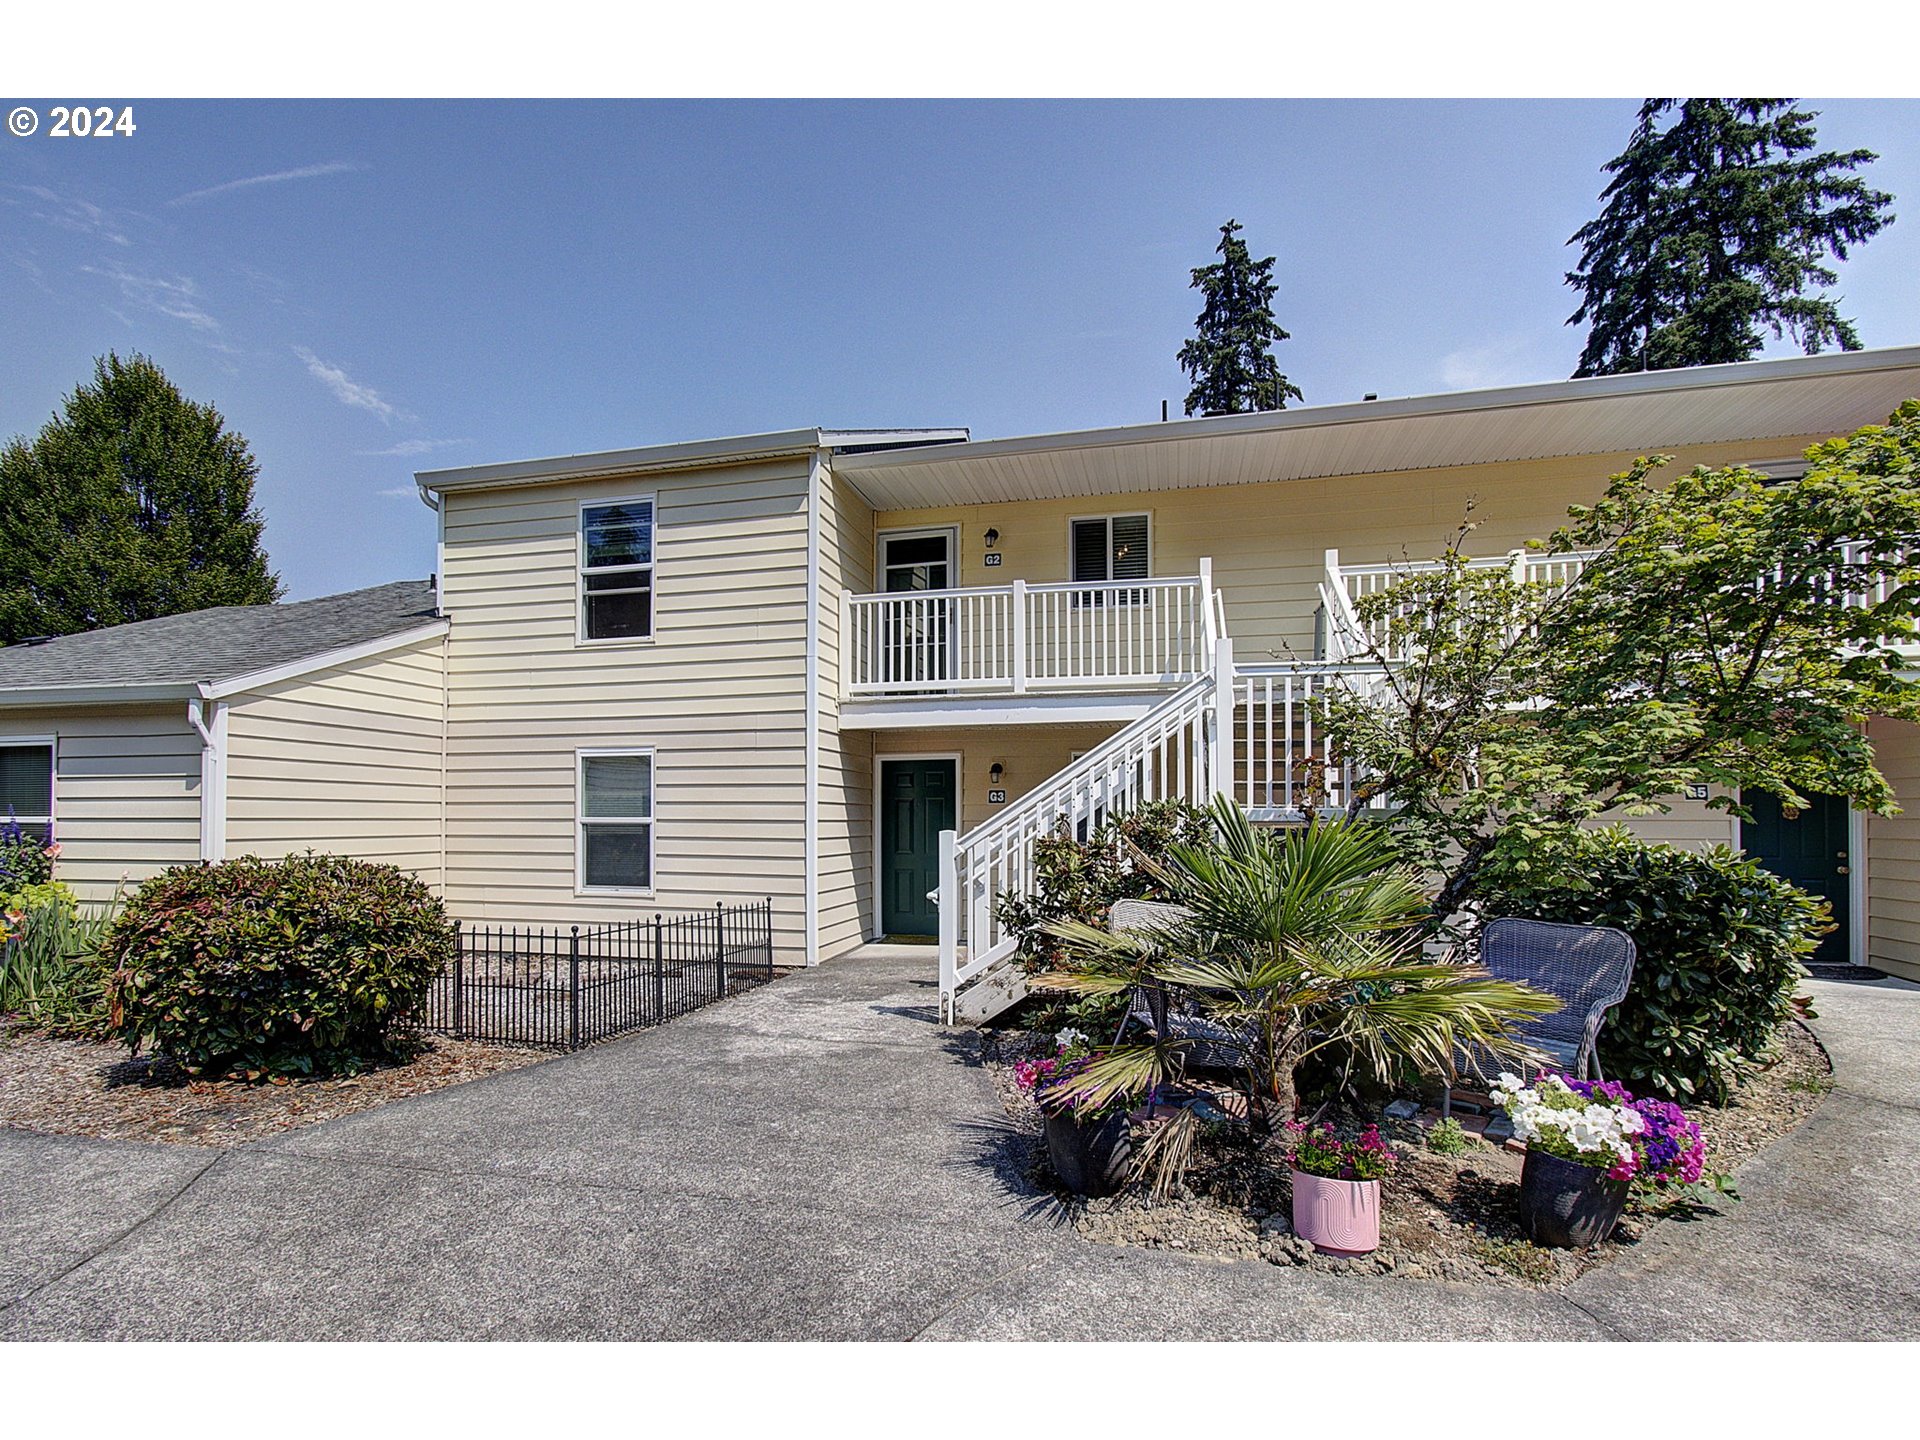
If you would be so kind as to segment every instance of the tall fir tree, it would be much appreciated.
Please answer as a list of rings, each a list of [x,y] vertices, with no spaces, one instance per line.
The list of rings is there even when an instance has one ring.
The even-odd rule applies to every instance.
[[[150,358],[110,354],[96,361],[93,383],[79,385],[36,437],[13,439],[0,454],[0,643],[10,644],[34,635],[59,635],[216,606],[271,603],[283,593],[261,546],[262,518],[253,503],[258,467],[244,438],[229,431],[216,409],[187,400]]]
[[[1272,277],[1276,256],[1252,261],[1237,221],[1231,219],[1221,227],[1220,262],[1191,270],[1191,286],[1202,291],[1205,304],[1196,321],[1196,335],[1180,349],[1177,360],[1194,385],[1185,400],[1185,414],[1209,416],[1284,409],[1287,401],[1303,399],[1302,393],[1280,370],[1271,346],[1291,336],[1275,322],[1272,307],[1277,286]]]
[[[1767,333],[1791,337],[1808,354],[1861,347],[1855,328],[1824,291],[1839,279],[1830,263],[1892,223],[1891,196],[1872,188],[1856,172],[1877,158],[1871,150],[1816,151],[1815,113],[1780,99],[1647,99],[1626,148],[1605,167],[1612,178],[1602,194],[1603,211],[1569,240],[1582,247],[1580,265],[1565,278],[1583,297],[1569,323],[1590,325],[1576,377],[1743,361],[1760,353]]]

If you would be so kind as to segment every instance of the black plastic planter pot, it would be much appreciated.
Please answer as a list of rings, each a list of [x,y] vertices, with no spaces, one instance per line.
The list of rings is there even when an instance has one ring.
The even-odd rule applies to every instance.
[[[1131,1147],[1128,1116],[1124,1112],[1085,1122],[1075,1119],[1071,1113],[1048,1114],[1044,1122],[1050,1161],[1055,1174],[1068,1189],[1083,1196],[1100,1197],[1114,1193],[1125,1183],[1130,1165]]]
[[[1522,1226],[1535,1244],[1556,1248],[1587,1249],[1609,1236],[1621,1217],[1628,1193],[1627,1182],[1608,1179],[1605,1170],[1564,1159],[1530,1148],[1525,1158],[1521,1179]]]

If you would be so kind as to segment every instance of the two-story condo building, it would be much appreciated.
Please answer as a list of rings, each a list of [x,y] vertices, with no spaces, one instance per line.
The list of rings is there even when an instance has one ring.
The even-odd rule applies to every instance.
[[[1261,820],[1299,819],[1316,755],[1309,697],[1352,633],[1351,604],[1396,561],[1436,554],[1474,501],[1476,547],[1497,564],[1553,528],[1641,453],[1672,452],[1677,466],[1740,462],[1791,475],[1805,446],[1884,418],[1920,390],[1920,347],[1592,379],[984,442],[959,430],[790,432],[422,473],[415,478],[440,527],[438,581],[290,605],[172,618],[0,651],[0,783],[21,819],[53,827],[67,875],[95,893],[173,862],[316,847],[392,860],[419,872],[464,919],[565,923],[771,896],[782,963],[811,963],[884,935],[929,937],[951,996],[992,971],[1011,945],[992,919],[996,896],[1023,884],[1036,837],[1146,796],[1232,794]],[[1920,730],[1876,722],[1876,750],[1913,816],[1865,817],[1824,801],[1793,817],[1763,802],[1748,824],[1683,795],[1635,828],[1681,845],[1738,844],[1831,900],[1843,925],[1830,954],[1920,978]],[[974,1014],[996,1003],[976,984]]]

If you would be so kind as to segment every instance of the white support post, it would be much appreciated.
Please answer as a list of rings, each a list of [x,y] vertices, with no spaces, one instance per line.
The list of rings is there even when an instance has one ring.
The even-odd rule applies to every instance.
[[[1524,586],[1527,578],[1527,552],[1523,547],[1510,552],[1508,557],[1511,570],[1511,581],[1517,587]]]
[[[1201,662],[1203,666],[1212,664],[1220,635],[1216,625],[1216,614],[1211,557],[1202,557],[1199,562],[1199,596],[1202,645]]]
[[[226,858],[228,706],[222,702],[201,697],[189,700],[187,708],[188,721],[201,738],[200,857],[203,862],[216,863]]]
[[[1014,693],[1023,694],[1027,691],[1028,671],[1028,629],[1027,625],[1028,599],[1025,579],[1015,579],[1012,583],[1011,607],[1012,679]]]
[[[853,685],[863,677],[867,657],[855,653],[852,611],[852,594],[850,589],[842,587],[839,596],[839,621],[838,644],[841,698],[847,698],[852,692]]]
[[[1220,636],[1215,645],[1212,702],[1207,723],[1209,783],[1211,793],[1231,800],[1234,795],[1235,768],[1234,745],[1234,720],[1237,696],[1232,639]]]
[[[959,907],[962,902],[958,872],[955,831],[943,830],[939,835],[937,852],[939,879],[937,895],[940,992],[945,1022],[952,1023],[954,1019],[954,999],[957,983],[959,924]]]

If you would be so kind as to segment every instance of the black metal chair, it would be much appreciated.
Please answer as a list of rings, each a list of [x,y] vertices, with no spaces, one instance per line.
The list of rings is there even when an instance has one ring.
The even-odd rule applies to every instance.
[[[1558,1068],[1584,1080],[1592,1073],[1604,1079],[1597,1060],[1596,1039],[1608,1011],[1627,996],[1637,951],[1632,938],[1618,929],[1502,917],[1485,923],[1480,932],[1477,956],[1482,967],[1497,978],[1520,982],[1559,998],[1563,1008],[1516,1027],[1521,1036]],[[1456,1074],[1468,1073],[1489,1081],[1499,1065],[1481,1048],[1456,1054]],[[1442,1113],[1450,1115],[1453,1085],[1450,1079],[1443,1096]]]
[[[1126,1025],[1138,1025],[1160,1038],[1185,1042],[1181,1051],[1188,1065],[1208,1069],[1243,1069],[1247,1062],[1249,1041],[1230,1026],[1184,1009],[1164,985],[1149,983],[1135,986],[1130,1001]],[[1179,929],[1191,920],[1191,911],[1172,903],[1129,899],[1116,902],[1109,911],[1109,928],[1112,933],[1150,935]]]

